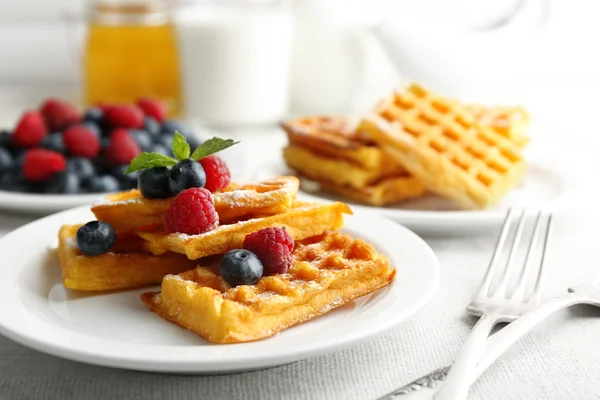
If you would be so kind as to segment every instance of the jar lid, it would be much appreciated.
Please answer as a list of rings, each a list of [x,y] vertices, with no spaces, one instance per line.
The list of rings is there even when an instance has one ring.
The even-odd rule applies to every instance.
[[[92,3],[91,10],[91,16],[93,20],[99,23],[109,25],[160,25],[169,22],[169,8],[166,0],[96,0]]]

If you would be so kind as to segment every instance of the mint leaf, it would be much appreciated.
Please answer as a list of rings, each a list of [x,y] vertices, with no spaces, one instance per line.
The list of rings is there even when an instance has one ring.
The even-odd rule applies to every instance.
[[[207,140],[195,149],[191,156],[191,158],[197,161],[207,156],[225,149],[230,147],[238,143],[231,139],[223,139],[216,137]]]
[[[170,167],[174,166],[178,162],[174,159],[158,153],[151,153],[143,152],[132,160],[128,168],[125,172],[125,174],[129,174],[136,171],[154,167]]]
[[[190,147],[186,140],[184,136],[179,133],[180,132],[175,131],[174,137],[172,143],[172,150],[175,157],[180,160],[186,159],[190,157]]]

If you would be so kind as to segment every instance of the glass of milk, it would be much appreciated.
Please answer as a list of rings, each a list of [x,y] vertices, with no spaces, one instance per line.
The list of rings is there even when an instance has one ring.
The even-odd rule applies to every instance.
[[[292,27],[290,15],[285,3],[248,1],[231,2],[227,1],[207,6],[188,7],[178,10],[175,17],[181,69],[184,117],[193,123],[216,128],[250,128],[267,126],[278,123],[288,111],[289,95],[289,77]]]

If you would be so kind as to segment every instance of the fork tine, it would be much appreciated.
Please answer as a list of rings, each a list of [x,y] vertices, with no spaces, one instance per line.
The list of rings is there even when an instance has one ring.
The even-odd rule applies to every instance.
[[[525,286],[527,281],[527,276],[532,267],[533,264],[531,260],[531,257],[533,253],[533,249],[537,246],[541,223],[542,210],[537,215],[535,222],[534,229],[528,248],[525,259],[524,263],[524,267],[522,269],[517,286],[514,292],[512,297],[521,301],[524,301],[525,290]]]
[[[476,297],[483,296],[487,296],[489,289],[496,268],[498,263],[498,259],[501,253],[512,222],[512,216],[514,212],[514,208],[510,208],[507,212],[504,220],[502,229],[497,241],[492,257],[485,275],[481,285],[478,290]]]
[[[534,289],[532,296],[538,304],[540,302],[542,294],[543,280],[545,273],[545,262],[547,246],[549,242],[552,229],[553,218],[553,214],[549,213],[548,220],[546,227],[546,232],[543,243],[542,252],[538,277]]]
[[[508,282],[514,268],[515,264],[513,260],[517,249],[521,241],[521,237],[523,232],[526,220],[525,215],[525,208],[521,212],[518,220],[519,222],[515,236],[512,243],[506,264],[501,281],[492,296],[497,298],[501,297],[505,297],[508,286]]]

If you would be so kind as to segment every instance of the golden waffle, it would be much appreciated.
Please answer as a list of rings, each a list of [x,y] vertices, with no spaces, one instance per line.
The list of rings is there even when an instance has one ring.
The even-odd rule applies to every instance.
[[[216,210],[219,216],[220,223],[227,224],[243,218],[258,215],[274,215],[285,211],[291,208],[297,193],[299,183],[297,178],[292,176],[284,176],[254,184],[240,185],[233,184],[222,191],[214,194],[213,198]],[[117,232],[153,229],[163,224],[163,216],[170,206],[172,199],[145,199],[137,189],[108,196],[104,202],[94,205],[91,209],[98,220],[110,223]]]
[[[525,131],[530,121],[530,114],[522,107],[507,107],[499,106],[489,107],[473,104],[464,106],[470,112],[480,124],[488,126],[495,131],[523,148],[529,142],[529,138],[525,135]]]
[[[365,242],[337,232],[330,232],[297,244],[293,254],[293,263],[288,273],[264,277],[255,285],[230,286],[209,268],[202,267],[177,275],[169,275],[164,278],[160,293],[144,293],[141,297],[147,307],[163,318],[195,333],[212,343],[233,343],[253,341],[269,337],[289,327],[314,318],[350,301],[370,293],[389,284],[395,276],[395,269],[390,269],[390,261]]]
[[[373,178],[371,171],[363,169],[345,161],[337,159],[331,159],[295,145],[290,145],[284,149],[284,157],[290,167],[295,169],[303,176],[318,183],[323,190],[341,195],[359,202],[376,206],[380,206],[397,203],[412,198],[422,196],[425,192],[425,188],[420,180],[411,176],[407,173],[397,174],[393,176]]]
[[[297,202],[293,209],[283,213],[262,218],[256,218],[229,225],[221,225],[215,229],[200,235],[168,234],[162,231],[142,232],[136,233],[146,241],[146,248],[154,254],[163,254],[169,251],[184,254],[190,259],[197,259],[207,256],[221,254],[236,248],[242,248],[244,239],[246,235],[268,227],[284,227],[294,240],[299,240],[319,234],[327,230],[339,229],[343,224],[343,214],[351,214],[350,208],[345,204],[338,202],[326,205],[314,203],[305,203]]]
[[[419,179],[412,176],[407,175],[405,176],[389,177],[368,186],[357,188],[345,185],[341,185],[327,180],[315,180],[319,185],[322,190],[340,195],[346,198],[362,203],[374,206],[382,206],[399,203],[406,200],[422,196],[426,191],[424,185]]]
[[[526,166],[519,146],[487,126],[479,124],[465,108],[429,92],[414,84],[403,91],[398,91],[378,105],[375,110],[362,119],[358,129],[368,134],[403,166],[424,183],[429,189],[456,201],[467,208],[481,208],[489,206],[519,182]]]
[[[284,149],[283,154],[285,160],[288,166],[303,175],[315,180],[327,180],[342,186],[348,186],[356,188],[362,188],[389,176],[407,175],[404,169],[396,166],[399,165],[389,157],[385,157],[385,164],[380,165],[378,168],[367,169],[352,162],[339,158],[332,158],[319,153],[297,145],[289,145]],[[391,160],[392,164],[386,160]]]
[[[172,253],[166,253],[160,256],[154,256],[144,252],[143,247],[144,242],[136,236],[128,237],[119,237],[111,252],[101,255],[92,257],[81,254],[76,247],[75,238],[77,230],[81,225],[63,225],[59,232],[59,242],[58,251],[64,286],[68,288],[83,291],[105,291],[132,288],[152,284],[159,284],[165,275],[181,273],[197,266],[197,262],[189,260],[183,255]]]
[[[336,116],[309,116],[287,121],[281,125],[288,135],[289,144],[298,148],[303,148],[328,158],[347,161],[344,165],[349,166],[355,170],[366,170],[377,179],[384,175],[390,175],[404,170],[395,161],[386,154],[366,135],[355,130],[355,125],[349,118]]]

